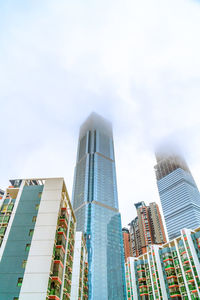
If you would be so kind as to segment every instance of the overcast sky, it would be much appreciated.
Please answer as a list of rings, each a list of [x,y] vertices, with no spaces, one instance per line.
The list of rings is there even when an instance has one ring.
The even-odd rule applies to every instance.
[[[80,125],[91,112],[95,111],[111,121],[113,125],[118,185],[119,203],[123,225],[127,225],[135,216],[134,202],[145,201],[146,203],[159,200],[154,171],[154,147],[166,140],[170,143],[176,143],[182,150],[199,187],[200,184],[200,62],[200,2],[193,0],[83,0],[17,0],[1,0],[0,5],[0,135],[1,139],[0,188],[6,188],[9,178],[48,177],[64,176],[71,196],[79,129]]]

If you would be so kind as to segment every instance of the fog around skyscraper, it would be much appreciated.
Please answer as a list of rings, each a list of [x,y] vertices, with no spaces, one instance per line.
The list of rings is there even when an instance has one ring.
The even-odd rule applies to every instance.
[[[157,0],[127,1],[95,1],[91,2],[46,0],[42,1],[1,1],[0,8],[0,66],[0,109],[1,163],[0,188],[4,189],[10,177],[15,178],[64,176],[70,195],[72,191],[73,173],[76,156],[77,142],[80,126],[91,112],[95,111],[110,121],[113,126],[119,204],[123,225],[127,225],[136,215],[133,202],[160,202],[153,168],[155,164],[154,150],[159,143],[166,139],[171,143],[176,142],[183,153],[189,167],[198,186],[200,186],[199,129],[200,59],[200,43],[198,38],[200,23],[200,1],[188,0],[168,0],[161,3]]]

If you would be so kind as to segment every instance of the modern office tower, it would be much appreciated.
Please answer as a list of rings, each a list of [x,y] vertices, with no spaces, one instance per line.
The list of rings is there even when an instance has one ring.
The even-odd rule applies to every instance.
[[[122,228],[123,241],[124,249],[125,262],[126,262],[128,257],[132,256],[131,249],[130,240],[130,236],[129,231],[128,229],[124,227],[125,228]]]
[[[75,242],[74,247],[74,254],[73,267],[72,278],[71,295],[71,299],[76,300],[81,300],[87,297],[88,293],[88,266],[87,251],[85,241],[83,237],[83,233],[81,232],[76,232]]]
[[[198,189],[190,171],[186,163],[182,157],[178,155],[164,152],[156,153],[157,164],[155,167],[157,182],[158,189],[162,206],[164,216],[168,234],[169,239],[175,238],[179,233],[182,228],[189,228],[193,229],[200,226],[200,195]]]
[[[135,258],[129,257],[126,265],[126,279],[128,296],[128,300],[149,299],[176,299],[195,300],[200,299],[200,228],[195,230],[183,229],[180,236],[163,245],[154,245],[150,246],[147,253]]]
[[[143,201],[141,202],[135,203],[136,210],[138,216],[129,224],[130,228],[131,237],[131,241],[133,256],[137,256],[147,252],[147,246],[154,244],[162,244],[166,242],[166,238],[162,221],[158,205],[154,202],[147,206]]]
[[[72,299],[70,294],[73,264],[74,246],[74,237],[76,225],[75,218],[69,199],[66,187],[63,178],[48,178],[46,179],[35,179],[11,180],[11,185],[7,188],[1,201],[0,214],[0,236],[1,240],[0,253],[0,299],[5,300],[61,300]]]
[[[77,221],[77,230],[84,232],[87,240],[88,259],[89,267],[89,300],[99,300],[126,299],[125,275],[121,221],[121,217],[118,208],[116,176],[113,139],[112,127],[110,123],[100,116],[93,112],[81,127],[80,131],[76,166],[75,170],[73,194],[73,207]]]

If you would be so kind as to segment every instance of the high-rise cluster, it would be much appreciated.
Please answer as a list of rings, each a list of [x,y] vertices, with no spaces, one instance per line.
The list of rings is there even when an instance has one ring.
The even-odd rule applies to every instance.
[[[155,167],[158,189],[161,201],[163,212],[168,234],[170,241],[166,243],[165,233],[157,203],[151,203],[148,208],[143,202],[136,203],[137,217],[130,224],[130,237],[134,257],[129,257],[126,262],[126,280],[128,300],[147,299],[174,299],[195,300],[200,299],[200,196],[199,191],[188,167],[184,159],[179,155],[169,152],[163,152],[156,153],[157,163]]]
[[[80,128],[77,156],[74,178],[72,205],[63,178],[37,178],[10,180],[10,186],[4,191],[0,189],[0,300],[139,300],[172,299],[195,300],[200,299],[200,196],[197,186],[185,161],[180,155],[165,151],[156,153],[157,164],[155,168],[158,188],[164,217],[169,238],[167,242],[161,215],[158,205],[154,201],[148,205],[143,201],[134,204],[138,215],[129,223],[129,229],[121,227],[121,217],[118,207],[117,187],[112,127],[110,123],[93,112]]]

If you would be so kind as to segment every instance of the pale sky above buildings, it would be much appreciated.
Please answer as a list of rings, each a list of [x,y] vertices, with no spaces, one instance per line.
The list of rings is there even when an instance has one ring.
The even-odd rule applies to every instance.
[[[64,177],[71,197],[79,127],[93,110],[113,122],[119,201],[119,205],[122,216],[123,225],[127,225],[135,216],[134,202],[143,201],[147,203],[159,200],[154,171],[155,160],[154,155],[154,148],[163,141],[176,144],[183,152],[198,186],[200,187],[200,36],[200,2],[193,0],[96,0],[91,1],[73,0],[33,0],[28,1],[2,0],[0,6],[0,128],[1,145],[0,156],[1,161],[0,188],[6,188],[9,178],[44,177]]]

